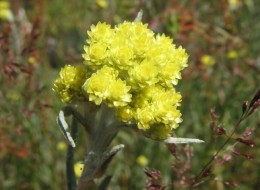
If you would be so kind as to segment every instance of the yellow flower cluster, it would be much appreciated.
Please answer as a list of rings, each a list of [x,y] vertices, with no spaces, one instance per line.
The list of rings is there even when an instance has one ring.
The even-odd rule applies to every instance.
[[[130,101],[131,103],[131,94],[128,93],[131,88],[130,86],[126,86],[126,82],[118,78],[118,72],[110,67],[104,66],[90,77],[85,83],[83,86],[84,91],[87,92],[90,101],[94,101],[96,105],[100,105],[102,101],[107,101],[108,106],[113,107],[119,107],[126,106]]]
[[[53,90],[60,96],[61,100],[65,103],[69,103],[74,100],[77,100],[83,97],[82,86],[86,79],[87,78],[87,74],[86,69],[80,66],[75,67],[70,65],[68,65],[61,69],[59,78],[55,80]]]
[[[85,72],[80,68],[81,76],[77,74],[63,74],[72,71],[72,67],[66,67],[61,71],[60,78],[56,80],[54,89],[60,96],[64,102],[70,102],[76,96],[84,94],[93,102],[97,105],[104,103],[116,110],[118,119],[127,123],[133,123],[137,124],[138,128],[148,135],[153,138],[165,138],[182,121],[180,112],[178,109],[181,99],[181,95],[176,92],[173,85],[176,85],[181,77],[180,71],[187,66],[188,56],[182,47],[176,48],[172,39],[162,34],[155,35],[146,25],[140,22],[125,22],[112,28],[109,24],[99,23],[96,25],[92,25],[90,31],[87,32],[88,36],[87,43],[84,47],[84,51],[83,58],[89,74],[87,78]]]

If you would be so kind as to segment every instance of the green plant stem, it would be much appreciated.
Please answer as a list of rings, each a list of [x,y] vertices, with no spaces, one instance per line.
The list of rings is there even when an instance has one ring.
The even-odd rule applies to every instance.
[[[115,114],[111,109],[102,104],[96,115],[95,120],[94,126],[89,132],[89,148],[86,155],[84,162],[84,166],[83,171],[78,184],[77,190],[83,190],[87,189],[92,190],[97,189],[97,185],[94,183],[94,179],[102,177],[104,175],[107,168],[114,155],[124,147],[116,147],[110,151],[107,149],[117,134],[119,129],[120,129],[122,124],[116,120]]]

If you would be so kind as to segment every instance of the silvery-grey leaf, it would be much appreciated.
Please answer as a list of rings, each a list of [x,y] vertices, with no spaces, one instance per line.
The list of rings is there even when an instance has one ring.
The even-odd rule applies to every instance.
[[[68,125],[66,121],[65,120],[64,112],[61,110],[59,113],[57,118],[57,122],[61,131],[64,136],[68,141],[70,145],[74,148],[76,147],[75,143],[69,131],[67,131],[68,129]]]
[[[125,147],[125,145],[124,144],[120,144],[115,146],[110,150],[109,154],[112,154],[110,155],[115,154],[119,151]]]
[[[166,139],[162,142],[164,142],[168,144],[180,144],[195,143],[204,143],[204,141],[199,139],[185,138],[178,138],[174,137],[170,137]]]
[[[138,13],[134,21],[135,22],[141,21],[143,14],[143,10],[141,9]]]

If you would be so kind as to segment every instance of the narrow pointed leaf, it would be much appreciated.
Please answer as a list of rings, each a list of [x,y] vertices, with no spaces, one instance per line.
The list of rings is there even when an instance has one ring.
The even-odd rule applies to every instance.
[[[68,128],[69,128],[67,122],[65,120],[64,112],[61,110],[58,115],[57,120],[57,122],[62,133],[72,147],[75,148],[76,146],[74,141],[72,137],[71,136],[70,131],[69,133]]]
[[[204,143],[204,141],[199,139],[185,138],[178,138],[174,137],[170,137],[166,139],[162,142],[164,142],[168,144],[181,144],[196,143]]]
[[[134,21],[136,22],[141,21],[143,14],[143,10],[141,9],[138,13]]]

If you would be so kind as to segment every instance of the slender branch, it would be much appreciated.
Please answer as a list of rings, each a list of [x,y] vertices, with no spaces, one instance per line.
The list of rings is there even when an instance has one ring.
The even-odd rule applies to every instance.
[[[243,113],[240,117],[233,130],[231,134],[220,147],[217,151],[207,163],[195,178],[195,180],[191,185],[189,189],[192,190],[193,188],[193,187],[197,186],[201,184],[202,183],[198,182],[201,177],[203,174],[209,167],[216,158],[221,151],[230,141],[235,133],[237,129],[241,123],[245,118],[245,114]]]
[[[200,172],[195,178],[194,182],[190,185],[190,190],[194,188],[193,187],[200,185],[204,181],[199,181],[201,177],[208,168],[209,170],[209,168],[212,163],[216,158],[221,151],[229,142],[232,138],[242,121],[249,117],[259,106],[260,104],[260,90],[258,90],[251,101],[249,107],[247,101],[244,101],[243,105],[242,106],[242,113],[232,132],[225,141],[220,147],[210,160],[207,163]]]
[[[87,117],[84,117],[74,108],[70,106],[67,106],[62,109],[63,110],[65,115],[67,116],[68,115],[73,115],[78,121],[79,122],[83,125],[87,132],[89,132],[88,122],[89,124],[90,122],[85,118]]]

